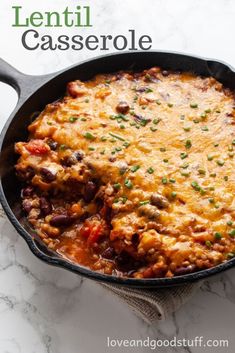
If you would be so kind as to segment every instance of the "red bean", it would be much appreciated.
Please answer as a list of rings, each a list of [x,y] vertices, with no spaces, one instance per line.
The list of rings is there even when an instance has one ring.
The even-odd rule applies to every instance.
[[[177,268],[174,272],[175,276],[185,275],[191,273],[195,271],[196,267],[194,264],[192,264],[186,267],[181,267]]]
[[[88,181],[86,185],[85,184],[84,195],[84,199],[86,202],[90,202],[94,197],[96,193],[97,187],[95,183],[91,181]]]
[[[113,259],[115,255],[115,252],[113,248],[111,247],[109,247],[103,251],[102,256],[104,258],[109,259]]]
[[[169,75],[169,71],[165,70],[163,70],[162,73],[162,75],[166,77],[167,76]]]
[[[61,164],[66,167],[71,167],[71,166],[76,164],[78,162],[75,156],[73,154],[69,156],[65,156],[61,161]]]
[[[47,140],[47,144],[48,144],[51,150],[55,151],[57,148],[58,147],[58,143],[52,139],[48,139],[50,140]]]
[[[120,101],[116,107],[117,112],[122,114],[126,114],[129,110],[130,108],[127,102],[121,101],[121,103]]]
[[[29,186],[27,187],[23,189],[22,188],[21,195],[23,197],[27,197],[32,196],[34,190],[32,186]]]
[[[40,207],[41,211],[44,216],[48,215],[52,212],[52,208],[51,204],[45,197],[41,197],[39,203],[40,201]]]
[[[25,180],[30,180],[34,177],[35,173],[34,169],[30,166],[28,166],[25,168],[17,169],[17,174],[20,179]]]
[[[51,225],[55,227],[59,227],[68,226],[72,224],[74,220],[73,218],[65,214],[59,214],[61,215],[56,215],[51,218],[50,223]]]
[[[40,173],[42,177],[43,181],[46,181],[44,182],[49,183],[55,180],[56,178],[56,174],[55,174],[48,169],[48,168],[43,167],[40,169]]]
[[[165,197],[160,194],[156,193],[153,193],[151,196],[151,204],[158,207],[160,209],[167,208],[169,206],[169,202],[168,201]]]
[[[71,166],[76,164],[77,162],[82,160],[83,158],[83,153],[78,151],[75,151],[74,153],[69,156],[65,156],[61,161],[62,165],[66,166],[67,167],[71,167]]]
[[[25,212],[29,213],[30,212],[32,208],[32,204],[31,201],[27,200],[23,200],[22,205],[23,208]]]

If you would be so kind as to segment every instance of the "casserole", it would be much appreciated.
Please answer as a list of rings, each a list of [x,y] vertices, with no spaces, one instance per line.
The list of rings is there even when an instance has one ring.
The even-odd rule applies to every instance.
[[[53,101],[62,95],[65,83],[77,77],[82,80],[88,79],[100,72],[113,72],[122,69],[132,69],[136,71],[156,65],[162,66],[167,69],[188,71],[192,71],[199,75],[212,76],[221,81],[226,87],[234,88],[234,74],[228,67],[223,64],[177,54],[149,52],[139,52],[137,53],[125,53],[108,56],[89,61],[67,71],[66,75],[62,73],[57,74],[51,81],[48,76],[41,78],[46,82],[42,88],[39,77],[35,78],[35,86],[40,88],[28,100],[21,96],[20,107],[16,116],[20,119],[14,118],[7,131],[7,133],[3,142],[1,166],[2,184],[4,193],[14,212],[18,219],[22,216],[13,196],[19,195],[19,190],[14,189],[14,195],[8,191],[13,190],[9,185],[16,185],[14,174],[13,166],[15,162],[13,156],[8,154],[13,152],[13,142],[26,139],[26,127],[29,121],[24,120],[24,116],[28,116],[35,110],[40,111],[46,103]],[[72,264],[46,249],[27,224],[23,220],[24,227],[31,233],[30,237],[14,218],[14,223],[26,238],[32,250],[40,257],[54,264],[61,265],[72,270],[97,279],[116,283],[139,286],[152,286],[171,285],[184,282],[190,280],[195,280],[229,267],[234,263],[234,258],[222,264],[206,270],[172,278],[138,279],[109,276],[91,271],[81,266]],[[13,72],[13,76],[9,83],[19,89],[20,84],[24,86],[25,77],[21,74]],[[12,220],[12,212],[8,207],[2,194],[2,202],[3,206]],[[21,125],[22,136],[20,136],[16,127],[16,122]],[[43,95],[48,88],[47,100]],[[6,71],[4,78],[6,82]],[[21,104],[26,101],[28,104]],[[61,82],[60,87],[57,82]],[[8,171],[7,178],[5,172]],[[6,179],[8,184],[6,188]],[[8,135],[10,130],[11,136]],[[32,111],[32,103],[34,107]]]

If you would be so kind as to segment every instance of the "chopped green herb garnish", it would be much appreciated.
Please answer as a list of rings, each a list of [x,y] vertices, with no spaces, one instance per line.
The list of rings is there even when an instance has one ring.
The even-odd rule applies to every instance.
[[[208,154],[207,157],[208,161],[212,161],[214,157],[210,154]]]
[[[168,181],[166,177],[163,177],[162,179],[162,183],[165,184],[169,183],[168,182]]]
[[[184,164],[180,166],[180,168],[187,169],[189,165],[189,163],[184,163]]]
[[[235,237],[235,229],[233,229],[229,232],[229,236],[234,237]]]
[[[191,185],[196,191],[200,191],[201,189],[201,188],[197,182],[195,181],[194,180],[191,184]]]
[[[232,145],[235,145],[235,138],[232,142]]]
[[[171,107],[169,108],[173,107],[173,104],[171,103],[166,104],[169,106],[167,107]]]
[[[136,172],[139,168],[140,170],[140,166],[138,165],[134,166],[133,165],[130,169],[131,172]]]
[[[202,126],[201,129],[203,131],[209,131],[209,128],[206,126]]]
[[[59,150],[64,150],[68,147],[64,144],[63,144],[62,145],[61,144],[59,148],[61,149]]]
[[[165,163],[168,163],[170,161],[167,159],[163,159],[164,164]]]
[[[121,186],[121,184],[119,183],[115,183],[113,186],[115,190],[120,190]]]
[[[171,197],[174,198],[177,196],[177,193],[173,191],[172,193],[171,191]]]
[[[149,122],[149,120],[147,119],[142,119],[140,122],[141,127],[142,126],[146,126]]]
[[[185,145],[186,148],[189,149],[192,147],[192,143],[191,140],[186,140]]]
[[[234,257],[235,255],[235,253],[229,252],[231,253],[227,253],[227,258],[230,259]]]
[[[154,169],[151,167],[150,166],[147,170],[147,171],[149,174],[153,174],[154,173]]]
[[[181,175],[187,177],[190,175],[190,172],[185,171],[181,171]]]
[[[145,201],[140,201],[139,204],[140,206],[149,204],[151,202],[148,200],[143,200]]]
[[[195,119],[192,121],[196,124],[200,122],[200,120],[199,119]]]
[[[233,224],[233,223],[230,219],[227,223],[228,226],[232,226]]]
[[[162,120],[160,118],[156,118],[153,120],[153,124],[157,124]]]
[[[211,172],[210,177],[216,177],[216,173],[212,173]]]
[[[156,103],[159,105],[161,105],[161,102],[158,100],[156,100]]]
[[[192,108],[198,108],[198,104],[196,103],[191,103],[190,106]]]
[[[161,152],[166,152],[166,148],[163,147],[161,148],[160,149]]]
[[[223,160],[218,160],[216,161],[218,166],[223,166],[225,163],[225,161]]]
[[[188,157],[188,154],[184,152],[183,151],[180,155],[181,159],[184,159]]]
[[[219,143],[214,143],[214,147],[218,147],[219,145]]]
[[[52,125],[52,122],[51,121],[47,121],[48,126],[49,125]]]
[[[188,132],[192,129],[189,127],[184,127],[184,129],[183,127],[184,131]]]
[[[111,133],[109,133],[109,135],[121,141],[125,141],[126,140],[118,135]]]
[[[101,137],[101,141],[107,141],[107,137],[103,136]]]
[[[133,187],[133,185],[131,181],[132,180],[126,179],[124,183],[124,184],[128,189],[132,189]]]
[[[205,119],[207,116],[205,112],[203,113],[199,116],[203,119]]]
[[[83,135],[86,139],[93,140],[95,139],[95,136],[89,132],[87,132]]]
[[[227,181],[228,181],[228,176],[224,176],[224,180]]]
[[[126,141],[126,142],[123,143],[123,146],[127,148],[128,147],[130,146],[130,143]]]
[[[156,127],[150,127],[150,130],[154,132],[158,130],[157,129]]]
[[[88,148],[90,151],[94,151],[95,149],[95,148],[91,146]]]
[[[76,117],[72,117],[72,115],[69,119],[70,122],[73,123],[76,121],[77,121],[78,118]]]
[[[121,129],[125,129],[125,125],[121,124],[120,127]]]
[[[209,108],[205,110],[205,113],[211,113],[211,109]]]
[[[221,239],[222,238],[222,234],[219,232],[215,232],[214,237],[217,239]]]
[[[84,103],[85,101],[85,103],[89,103],[89,99],[85,99]]]
[[[115,151],[118,152],[122,151],[122,148],[121,147],[117,147],[116,146]]]
[[[150,88],[148,88],[144,91],[147,93],[150,93],[154,91]]]
[[[87,121],[87,120],[88,119],[84,118],[79,119],[84,122]]]
[[[170,178],[169,181],[171,183],[175,183],[177,181],[173,178]]]
[[[205,175],[206,173],[207,172],[203,169],[198,169],[198,173],[201,175]]]
[[[114,119],[115,118],[116,119],[120,119],[120,122],[122,120],[126,122],[130,120],[125,116],[126,115],[119,113],[121,114],[115,115]]]
[[[208,239],[206,242],[205,240],[205,244],[207,247],[211,247],[212,245],[212,244]]]
[[[213,204],[215,202],[214,198],[210,198],[208,199],[209,203]]]

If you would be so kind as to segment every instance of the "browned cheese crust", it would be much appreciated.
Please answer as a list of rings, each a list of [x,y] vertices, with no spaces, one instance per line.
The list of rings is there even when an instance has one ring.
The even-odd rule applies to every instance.
[[[140,73],[124,73],[100,75],[87,82],[75,81],[68,84],[66,97],[48,106],[29,127],[29,142],[17,142],[15,148],[20,157],[16,166],[17,175],[26,183],[22,193],[22,204],[31,225],[47,245],[71,261],[107,274],[139,278],[170,277],[212,267],[233,257],[235,252],[235,201],[234,197],[235,185],[234,153],[235,143],[235,118],[234,93],[212,78],[199,77],[190,73],[168,72],[155,67]]]

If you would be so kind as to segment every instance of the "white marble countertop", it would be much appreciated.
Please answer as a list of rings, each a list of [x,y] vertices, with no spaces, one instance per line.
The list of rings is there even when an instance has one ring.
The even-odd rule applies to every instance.
[[[26,244],[6,219],[5,215],[1,211],[0,224],[0,353],[76,353],[128,352],[133,350],[126,348],[107,348],[107,337],[123,339],[153,338],[157,339],[184,338],[192,338],[203,335],[205,339],[229,339],[229,348],[213,348],[214,352],[233,353],[235,343],[234,328],[235,306],[235,268],[206,281],[201,289],[179,310],[155,327],[150,327],[134,315],[126,306],[95,283],[61,269],[51,267],[41,262],[31,254]],[[126,0],[122,2],[118,0],[103,0],[95,1],[79,1],[79,4],[91,4],[94,28],[87,32],[122,34],[133,27],[139,33],[152,35],[154,49],[176,50],[214,58],[221,59],[235,66],[234,33],[235,4],[234,0],[152,0],[144,1]],[[14,1],[2,0],[0,4],[0,56],[23,72],[30,74],[41,74],[55,71],[77,62],[85,58],[100,54],[99,52],[47,52],[37,51],[29,52],[22,48],[20,41],[22,30],[9,27],[12,20],[11,6],[15,5]],[[15,91],[4,84],[0,84],[1,103],[0,108],[0,129],[13,109],[16,101]],[[38,3],[26,1],[18,1],[27,11],[64,9],[69,3],[73,6],[78,5],[78,1],[42,0]],[[169,348],[158,350],[162,352],[212,352],[211,348],[189,348]],[[136,353],[153,351],[149,348],[133,348]],[[42,33],[56,34],[62,31],[44,29]]]

